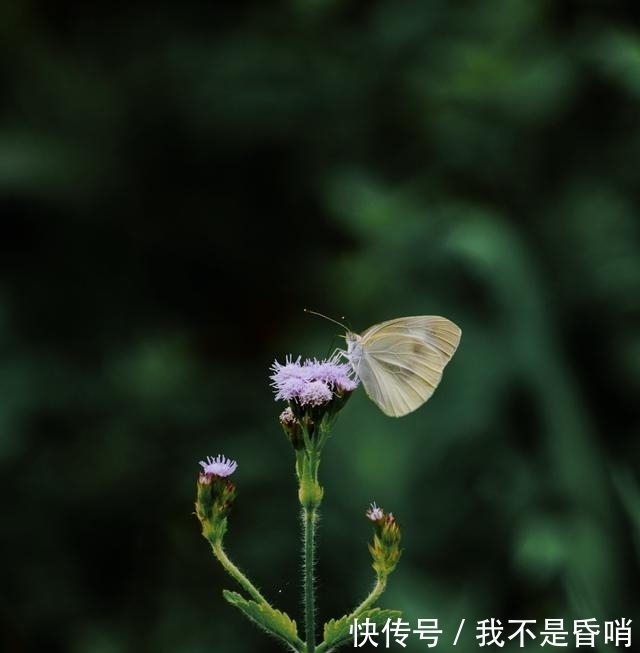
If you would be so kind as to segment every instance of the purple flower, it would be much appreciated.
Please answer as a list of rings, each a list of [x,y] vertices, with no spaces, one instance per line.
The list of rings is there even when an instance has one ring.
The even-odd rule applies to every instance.
[[[372,521],[377,521],[381,520],[384,516],[384,512],[382,508],[378,507],[375,502],[371,502],[369,509],[365,513],[368,518]]]
[[[230,476],[237,469],[237,462],[226,458],[220,454],[215,458],[207,456],[206,460],[199,463],[203,468],[202,475],[222,477]]]
[[[352,392],[357,387],[358,381],[351,377],[352,370],[348,364],[338,363],[339,357],[333,357],[322,361],[308,359],[301,363],[301,357],[298,357],[294,363],[289,355],[286,359],[284,366],[276,360],[271,367],[271,375],[272,385],[276,391],[275,400],[295,401],[300,405],[321,406],[329,403],[334,396]]]

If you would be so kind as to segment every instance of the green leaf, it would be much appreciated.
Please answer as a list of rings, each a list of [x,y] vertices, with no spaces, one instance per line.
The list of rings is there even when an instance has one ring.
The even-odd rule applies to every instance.
[[[337,620],[333,619],[324,624],[324,640],[316,650],[317,653],[328,653],[353,638],[353,634],[350,629],[354,622],[353,614],[346,615]],[[379,626],[384,626],[387,620],[400,618],[402,613],[397,610],[373,608],[360,613],[357,617],[358,621],[361,622],[368,618],[370,622],[374,622]]]
[[[239,609],[253,622],[267,632],[271,634],[275,637],[282,640],[287,644],[295,651],[300,651],[305,646],[298,636],[296,623],[287,614],[273,608],[266,603],[260,604],[252,600],[246,600],[238,593],[227,590],[223,590],[223,596],[229,603]]]

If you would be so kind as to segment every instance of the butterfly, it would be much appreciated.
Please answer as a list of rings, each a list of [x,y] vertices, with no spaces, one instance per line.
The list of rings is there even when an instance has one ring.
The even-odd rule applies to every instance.
[[[347,350],[337,349],[338,353],[347,360],[362,383],[369,398],[388,416],[401,417],[414,411],[429,399],[439,384],[444,368],[455,353],[461,339],[461,329],[450,320],[439,316],[408,316],[385,321],[370,327],[360,334],[355,333],[347,328],[345,336]]]

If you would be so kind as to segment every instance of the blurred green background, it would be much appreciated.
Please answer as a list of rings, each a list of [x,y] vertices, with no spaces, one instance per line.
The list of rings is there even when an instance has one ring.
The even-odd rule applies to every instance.
[[[302,313],[305,306],[348,321],[358,331],[384,319],[411,314],[443,314],[463,327],[462,343],[432,401],[400,421],[387,418],[359,390],[342,413],[320,469],[325,491],[319,540],[319,621],[343,614],[363,598],[373,580],[366,544],[373,530],[363,513],[372,499],[396,515],[403,528],[404,555],[380,605],[400,609],[414,628],[418,618],[437,618],[444,632],[439,650],[477,651],[476,620],[536,619],[539,634],[546,618],[598,618],[602,652],[604,620],[632,618],[632,637],[639,637],[640,486],[637,401],[640,382],[640,19],[633,3],[490,0],[486,2],[292,0],[275,3],[51,3],[7,0],[0,5],[2,107],[0,127],[0,500],[1,504],[0,649],[11,653],[195,653],[281,650],[221,599],[221,588],[236,589],[212,558],[192,511],[199,459],[220,453],[238,460],[238,494],[226,540],[228,553],[274,603],[301,622],[299,528],[292,452],[281,431],[268,377],[270,363],[288,354],[323,357],[339,344],[336,326]],[[427,645],[414,635],[395,650],[424,651]],[[467,621],[456,649],[451,646],[461,618]]]

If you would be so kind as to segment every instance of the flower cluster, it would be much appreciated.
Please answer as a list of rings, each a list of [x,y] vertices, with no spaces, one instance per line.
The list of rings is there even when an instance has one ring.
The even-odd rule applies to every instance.
[[[338,355],[322,361],[308,359],[302,362],[300,356],[294,362],[289,355],[283,365],[276,360],[270,369],[274,372],[270,377],[276,393],[275,399],[294,402],[300,406],[306,406],[315,407],[327,405],[335,397],[342,397],[351,393],[358,385],[357,379],[351,376],[353,372],[350,365],[339,363]]]

